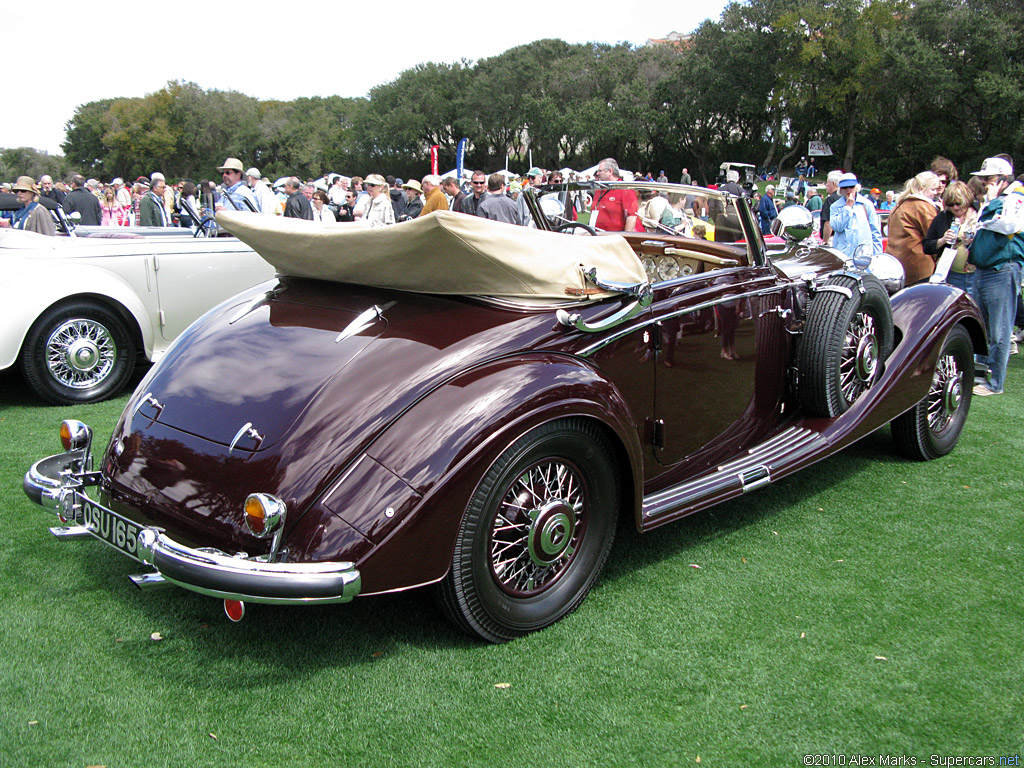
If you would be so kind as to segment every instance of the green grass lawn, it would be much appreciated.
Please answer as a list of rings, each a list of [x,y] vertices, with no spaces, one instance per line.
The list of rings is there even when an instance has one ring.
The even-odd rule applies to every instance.
[[[1005,396],[975,400],[964,437],[952,456],[918,464],[895,457],[887,428],[799,475],[645,536],[623,524],[605,575],[578,612],[547,630],[499,647],[462,637],[441,618],[423,591],[304,609],[253,605],[237,626],[226,621],[218,601],[180,590],[140,593],[125,578],[139,567],[97,541],[58,542],[46,531],[53,519],[26,501],[20,477],[33,459],[58,451],[58,420],[72,415],[93,425],[103,446],[126,399],[76,408],[40,406],[10,374],[0,380],[0,766],[621,766],[803,766],[803,754],[911,755],[927,766],[931,755],[1016,755],[1024,749],[1024,593],[1021,576],[1024,364],[1012,357]]]

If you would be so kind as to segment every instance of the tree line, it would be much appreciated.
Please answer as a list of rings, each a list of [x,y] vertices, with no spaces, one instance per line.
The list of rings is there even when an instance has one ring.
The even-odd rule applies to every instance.
[[[320,177],[325,170],[354,173],[383,172],[411,178],[426,173],[429,148],[437,144],[442,171],[454,166],[457,141],[469,138],[465,167],[492,170],[509,163],[512,171],[525,171],[528,163],[549,168],[585,168],[610,155],[626,168],[677,173],[687,166],[698,180],[711,181],[723,159],[791,169],[811,139],[827,142],[836,154],[818,165],[856,170],[862,177],[898,180],[920,171],[937,153],[974,168],[984,156],[1004,151],[1024,159],[1024,18],[1014,0],[749,0],[729,4],[718,21],[706,20],[683,45],[570,44],[558,39],[543,39],[476,62],[423,63],[372,89],[367,98],[315,97],[265,102],[237,92],[205,90],[193,82],[173,82],[142,98],[118,98],[82,104],[69,121],[64,145],[66,170],[94,176],[132,178],[159,169],[169,177],[208,178],[226,156],[237,156],[270,176]],[[0,175],[17,162],[31,161],[22,150],[0,150]]]

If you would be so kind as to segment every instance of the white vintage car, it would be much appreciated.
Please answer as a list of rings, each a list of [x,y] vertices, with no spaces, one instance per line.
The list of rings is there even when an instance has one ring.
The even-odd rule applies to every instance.
[[[32,390],[45,400],[57,404],[93,402],[113,396],[124,388],[140,355],[150,361],[158,359],[191,322],[224,299],[273,276],[275,269],[235,237],[190,237],[187,230],[169,230],[155,234],[112,231],[113,237],[75,235],[72,223],[70,235],[47,236],[10,229],[0,229],[0,263],[3,267],[0,296],[0,370],[18,366]]]

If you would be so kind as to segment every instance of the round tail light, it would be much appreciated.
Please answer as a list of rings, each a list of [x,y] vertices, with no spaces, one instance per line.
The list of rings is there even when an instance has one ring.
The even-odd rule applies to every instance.
[[[68,419],[61,422],[60,427],[60,437],[61,443],[66,451],[78,450],[87,446],[91,438],[91,428],[79,420]]]
[[[247,497],[244,506],[244,517],[247,526],[252,533],[260,538],[264,538],[270,535],[282,525],[286,511],[285,503],[270,494],[256,493]]]

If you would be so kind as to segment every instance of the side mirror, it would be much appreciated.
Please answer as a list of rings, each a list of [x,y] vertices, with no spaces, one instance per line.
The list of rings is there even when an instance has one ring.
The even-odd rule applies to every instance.
[[[790,205],[780,211],[778,216],[771,224],[770,229],[772,233],[791,242],[800,242],[810,237],[813,232],[813,216],[807,208],[799,205]]]

